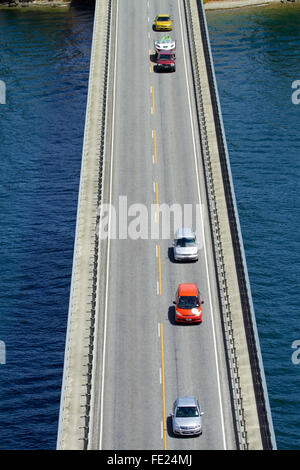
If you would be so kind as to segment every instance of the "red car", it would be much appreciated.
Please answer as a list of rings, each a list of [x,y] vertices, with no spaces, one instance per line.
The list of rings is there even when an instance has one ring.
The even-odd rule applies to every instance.
[[[156,62],[158,71],[168,71],[175,72],[176,68],[175,63],[175,53],[172,51],[161,51],[157,53],[157,57]]]
[[[189,322],[202,323],[202,306],[203,302],[200,297],[199,290],[197,284],[179,284],[176,297],[176,305],[175,318],[176,322]]]

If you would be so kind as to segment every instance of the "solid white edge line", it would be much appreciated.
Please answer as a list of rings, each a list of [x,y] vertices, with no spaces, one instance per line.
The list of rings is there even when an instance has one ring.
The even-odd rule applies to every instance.
[[[209,300],[211,312],[212,327],[213,331],[214,345],[218,387],[220,408],[224,450],[226,450],[226,445],[225,430],[223,408],[220,383],[219,368],[217,358],[217,350],[215,330],[214,323],[214,317],[212,305],[211,294],[211,289],[210,285],[209,276],[207,256],[205,240],[204,224],[203,219],[202,208],[201,211],[202,228],[203,236],[203,240],[207,277],[209,296]],[[180,0],[178,0],[178,4],[180,23],[182,40],[184,61],[186,78],[186,83],[188,95],[189,108],[191,123],[193,144],[194,156],[196,171],[197,180],[198,196],[200,204],[200,209],[202,206],[199,179],[197,158],[196,149],[194,130],[194,124],[193,119],[188,77],[186,57],[183,30],[182,20],[182,16],[180,4]]]
[[[107,258],[106,281],[105,301],[104,318],[104,328],[103,347],[102,370],[101,396],[100,415],[100,425],[99,446],[99,450],[103,449],[102,448],[103,424],[104,386],[105,372],[106,346],[107,320],[108,285],[109,266],[110,250],[110,241],[111,219],[112,184],[113,167],[114,153],[114,140],[115,118],[115,110],[116,88],[116,69],[117,61],[118,39],[118,2],[116,2],[116,16],[115,39],[115,52],[113,78],[113,95],[112,118],[111,148],[110,184],[109,201],[110,206],[108,224],[108,237]]]

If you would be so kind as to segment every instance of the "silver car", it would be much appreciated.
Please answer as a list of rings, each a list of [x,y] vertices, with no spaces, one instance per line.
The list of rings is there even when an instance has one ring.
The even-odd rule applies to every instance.
[[[198,247],[196,241],[196,236],[194,232],[191,228],[181,228],[176,231],[175,235],[174,244],[174,259],[178,261],[190,261],[188,260],[194,261],[198,260]]]
[[[202,434],[202,420],[201,416],[204,414],[201,410],[198,400],[195,397],[186,396],[180,397],[174,402],[172,414],[172,423],[173,433],[177,435],[191,435],[189,436]]]

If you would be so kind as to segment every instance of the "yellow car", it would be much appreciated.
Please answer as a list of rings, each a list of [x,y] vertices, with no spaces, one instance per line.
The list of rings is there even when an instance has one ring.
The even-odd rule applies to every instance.
[[[173,22],[172,17],[171,19],[170,15],[164,14],[160,15],[157,15],[154,21],[154,26],[156,31],[170,31],[172,30]]]

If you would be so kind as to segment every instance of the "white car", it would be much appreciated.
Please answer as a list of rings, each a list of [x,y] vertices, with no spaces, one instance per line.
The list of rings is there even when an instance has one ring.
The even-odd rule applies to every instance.
[[[168,35],[161,38],[161,39],[154,42],[154,46],[155,50],[157,53],[163,51],[175,51],[176,46],[176,42]]]
[[[181,228],[176,231],[174,243],[174,259],[177,261],[198,261],[198,247],[196,241],[196,236],[194,232],[191,228]]]
[[[174,402],[172,414],[172,426],[174,434],[183,436],[186,435],[192,436],[193,435],[198,435],[202,434],[202,421],[201,416],[204,414],[197,399],[194,397],[190,397],[186,396],[184,397],[180,397]]]

